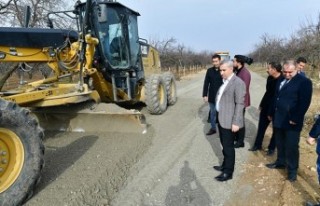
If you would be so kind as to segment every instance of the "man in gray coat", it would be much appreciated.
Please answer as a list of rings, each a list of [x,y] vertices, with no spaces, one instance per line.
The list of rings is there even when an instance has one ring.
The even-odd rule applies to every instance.
[[[241,128],[244,126],[244,119],[243,115],[244,103],[244,99],[246,92],[246,87],[244,82],[238,77],[233,73],[233,61],[222,61],[220,68],[220,72],[223,79],[223,83],[218,92],[216,97],[216,101],[217,119],[219,131],[220,139],[222,146],[222,152],[224,156],[223,164],[220,166],[213,166],[214,169],[223,172],[214,179],[221,181],[225,181],[231,179],[234,171],[235,159],[235,150],[234,146],[235,134]]]

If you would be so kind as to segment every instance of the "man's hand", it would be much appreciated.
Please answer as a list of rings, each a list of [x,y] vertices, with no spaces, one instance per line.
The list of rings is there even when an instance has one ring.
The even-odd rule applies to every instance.
[[[206,96],[203,97],[204,102],[208,102],[208,97]]]
[[[308,137],[306,141],[307,141],[308,144],[313,145],[315,144],[316,140],[315,138],[309,137]]]
[[[239,126],[232,124],[232,129],[231,127],[232,132],[236,132],[239,131],[240,127],[239,129]]]

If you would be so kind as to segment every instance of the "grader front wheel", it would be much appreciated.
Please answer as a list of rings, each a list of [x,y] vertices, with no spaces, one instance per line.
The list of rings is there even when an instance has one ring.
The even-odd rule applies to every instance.
[[[16,180],[21,172],[24,160],[24,148],[22,143],[19,138],[16,134],[9,130],[4,128],[0,128],[0,193],[2,193],[8,189]]]
[[[42,143],[43,133],[36,119],[27,109],[21,108],[14,103],[0,99],[0,206],[9,206],[22,205],[25,200],[31,197],[34,188],[40,177],[40,173],[44,163],[43,156],[44,158],[44,147]]]

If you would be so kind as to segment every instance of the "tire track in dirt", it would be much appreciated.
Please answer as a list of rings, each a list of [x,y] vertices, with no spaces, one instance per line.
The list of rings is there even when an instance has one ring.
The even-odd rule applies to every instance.
[[[151,190],[157,182],[172,166],[177,160],[185,151],[188,147],[192,140],[196,135],[197,131],[193,129],[198,126],[201,127],[200,123],[196,118],[188,124],[179,134],[168,143],[169,146],[165,148],[157,154],[155,158],[147,165],[139,173],[116,198],[112,201],[112,205],[118,206],[127,205],[141,205],[143,198],[144,194]]]
[[[178,82],[178,103],[172,107],[161,117],[157,116],[149,116],[148,119],[158,125],[157,126],[156,135],[154,144],[158,145],[153,148],[144,164],[133,173],[129,179],[127,186],[121,190],[111,204],[114,205],[142,205],[143,198],[158,182],[176,162],[185,151],[188,150],[190,144],[198,132],[198,131],[193,128],[199,128],[202,124],[197,117],[196,119],[192,116],[197,114],[197,106],[194,107],[194,111],[189,109],[190,105],[197,104],[197,105],[201,103],[202,74],[201,72],[191,81],[185,80]],[[173,131],[170,127],[166,128],[170,134],[162,131],[162,127],[164,127],[173,120],[176,121],[180,119],[176,117],[182,114],[184,114],[184,120],[179,122],[174,123],[176,127]],[[166,135],[166,139],[161,135]],[[191,122],[187,120],[191,118]],[[160,137],[160,141],[156,139]]]

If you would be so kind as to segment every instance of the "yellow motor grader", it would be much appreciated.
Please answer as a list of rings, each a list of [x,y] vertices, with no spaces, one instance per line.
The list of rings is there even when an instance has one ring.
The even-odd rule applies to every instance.
[[[152,114],[161,114],[166,111],[168,105],[173,105],[177,100],[175,81],[173,74],[167,72],[162,75],[159,71],[160,66],[159,53],[143,39],[139,39],[137,21],[138,13],[117,2],[88,0],[84,3],[77,2],[72,12],[77,22],[78,31],[48,28],[18,28],[0,27],[0,65],[9,65],[0,79],[0,205],[20,205],[32,196],[33,190],[39,180],[44,161],[43,129],[65,131],[112,131],[116,124],[120,124],[123,130],[138,123],[142,133],[145,131],[145,117],[137,110],[129,108],[141,104],[146,105],[148,111]],[[6,83],[15,71],[29,71],[40,63],[46,64],[51,70],[51,75],[32,81],[19,80],[17,87],[6,87]],[[95,122],[99,122],[95,128],[86,128],[86,121],[92,121],[92,114]],[[52,12],[49,16],[60,12]],[[117,122],[116,117],[122,120]]]

